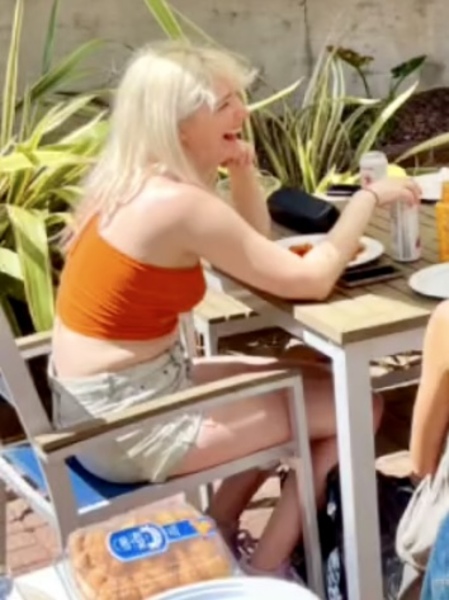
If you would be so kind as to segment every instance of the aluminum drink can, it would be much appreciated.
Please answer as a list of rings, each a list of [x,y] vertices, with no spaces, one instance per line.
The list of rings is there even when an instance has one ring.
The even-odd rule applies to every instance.
[[[393,258],[400,262],[411,262],[419,259],[421,255],[421,251],[419,221],[419,206],[410,206],[403,202],[396,202],[390,206],[390,225],[391,247]],[[388,172],[388,160],[385,154],[377,151],[365,153],[361,158],[360,163],[360,177],[362,187],[365,187],[375,181],[386,177]]]
[[[412,262],[418,260],[421,255],[420,228],[419,219],[419,205],[409,205],[404,202],[397,202],[391,205],[390,212],[391,241],[393,258],[400,262]]]
[[[360,160],[360,174],[361,186],[365,187],[377,180],[385,178],[387,176],[388,164],[388,159],[384,153],[376,151],[364,153]]]

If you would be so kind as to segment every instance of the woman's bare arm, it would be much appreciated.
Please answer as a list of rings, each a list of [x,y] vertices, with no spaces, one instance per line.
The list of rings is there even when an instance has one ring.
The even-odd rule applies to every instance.
[[[449,426],[449,302],[445,302],[438,306],[432,315],[427,328],[424,341],[422,373],[413,414],[410,448],[413,467],[415,474],[421,478],[429,474],[434,474],[438,465]]]
[[[182,220],[183,244],[187,250],[205,259],[217,268],[252,286],[286,298],[311,299],[322,300],[329,295],[336,281],[356,251],[359,241],[371,216],[376,203],[376,195],[368,191],[360,191],[354,196],[336,225],[324,241],[302,258],[262,236],[233,210],[209,194],[195,190],[184,197],[185,215]],[[383,199],[408,195],[406,183],[388,182],[379,188]]]
[[[266,201],[257,176],[257,170],[251,166],[249,167],[236,167],[229,169],[231,193],[234,205],[237,211],[247,223],[248,223],[257,231],[266,237],[270,237],[271,225],[271,221]]]

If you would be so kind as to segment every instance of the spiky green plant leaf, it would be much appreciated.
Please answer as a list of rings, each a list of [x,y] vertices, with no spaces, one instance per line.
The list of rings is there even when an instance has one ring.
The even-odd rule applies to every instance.
[[[258,101],[248,104],[248,110],[251,112],[255,112],[268,107],[288,97],[296,91],[299,87],[303,81],[303,78],[300,78],[292,84],[273,94],[268,97]]]
[[[8,205],[7,211],[12,226],[25,287],[29,310],[35,327],[38,332],[52,329],[54,317],[54,295],[51,266],[45,220],[40,213],[27,210],[13,205]]]
[[[395,162],[400,163],[410,158],[426,152],[429,152],[440,148],[449,146],[449,132],[441,134],[423,142],[416,145],[405,152],[398,157]]]
[[[168,37],[172,39],[187,40],[181,25],[177,19],[174,12],[171,9],[168,3],[164,0],[144,0],[144,2],[161,28]]]
[[[66,57],[62,59],[32,85],[29,92],[33,102],[61,88],[74,81],[83,77],[86,73],[80,72],[80,67],[87,59],[104,46],[104,41],[95,39],[87,42],[79,47]]]
[[[390,119],[407,100],[411,97],[418,87],[419,82],[417,81],[387,104],[375,120],[363,137],[358,146],[355,150],[354,155],[353,164],[358,164],[362,155],[371,149],[380,133]]]
[[[42,74],[46,73],[50,70],[53,58],[56,34],[57,22],[58,11],[59,11],[60,0],[54,0],[51,11],[44,46],[44,50],[42,64]]]
[[[24,0],[16,0],[14,16],[11,32],[11,37],[6,68],[5,78],[3,91],[2,108],[0,130],[0,148],[5,146],[12,137],[15,119],[15,112],[17,88],[20,41],[22,30],[24,7]]]

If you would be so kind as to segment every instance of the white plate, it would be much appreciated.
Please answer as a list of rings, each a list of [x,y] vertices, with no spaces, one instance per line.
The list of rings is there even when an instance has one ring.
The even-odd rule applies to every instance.
[[[351,195],[345,196],[332,195],[328,195],[324,193],[313,193],[314,197],[327,201],[332,203],[339,204],[347,203],[350,199],[352,197]]]
[[[282,598],[282,600],[319,600],[317,596],[307,589],[295,583],[279,579],[263,577],[249,577],[241,576],[232,578],[207,581],[189,585],[163,593],[154,597],[153,600],[259,600],[265,598]]]
[[[19,591],[21,596],[17,596],[18,599],[23,600],[54,600],[54,596],[50,596],[43,592],[37,589],[32,587],[25,584],[22,584]],[[11,600],[16,600],[14,593],[11,597]]]
[[[413,179],[419,184],[422,190],[422,196],[423,200],[436,202],[440,200],[442,192],[442,184],[443,180],[449,179],[449,168],[441,168],[439,171],[432,173],[415,176]]]
[[[15,580],[15,589],[10,600],[69,600],[73,596],[69,596],[66,587],[61,580],[57,566],[51,566],[19,576]]]
[[[430,266],[420,270],[413,274],[409,279],[409,285],[414,291],[420,294],[434,298],[441,299],[449,299],[449,263],[443,263]]]
[[[382,243],[370,237],[362,237],[360,240],[364,246],[364,250],[358,254],[356,258],[348,264],[351,267],[361,265],[377,259],[384,253],[384,247]],[[308,235],[301,235],[284,238],[278,241],[279,244],[287,248],[291,246],[305,244],[309,243],[315,245],[322,241],[326,236],[323,234],[310,234]]]

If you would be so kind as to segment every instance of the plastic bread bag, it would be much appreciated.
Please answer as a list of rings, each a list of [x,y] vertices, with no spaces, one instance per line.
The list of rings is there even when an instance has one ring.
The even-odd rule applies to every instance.
[[[78,600],[147,600],[164,591],[188,584],[231,576],[239,572],[229,550],[218,532],[214,522],[186,503],[170,501],[151,505],[99,524],[78,530],[71,535],[68,541],[64,563],[65,579],[72,597]]]

